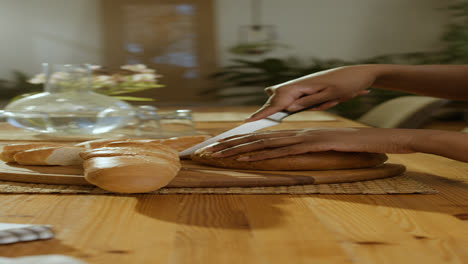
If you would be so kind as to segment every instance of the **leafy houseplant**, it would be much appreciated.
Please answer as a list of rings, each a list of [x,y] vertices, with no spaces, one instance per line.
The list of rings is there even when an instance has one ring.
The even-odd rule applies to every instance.
[[[441,39],[446,43],[446,47],[443,52],[442,62],[446,63],[457,64],[464,64],[468,63],[468,0],[460,0],[455,3],[451,5],[447,8],[451,14],[453,19],[447,26],[446,30]]]
[[[12,81],[8,80],[0,80],[0,98],[4,100],[9,100],[13,98],[22,94],[35,93],[33,92],[42,91],[42,85],[38,84],[32,84],[28,82],[29,78],[27,75],[19,71],[13,71],[13,75],[14,77]]]
[[[401,54],[393,54],[385,55],[354,61],[348,61],[332,59],[312,59],[307,63],[301,62],[297,59],[291,58],[241,59],[232,59],[232,65],[227,66],[211,76],[221,82],[221,86],[207,90],[206,93],[212,92],[217,93],[228,88],[249,86],[257,88],[252,88],[250,93],[234,93],[227,95],[220,95],[220,97],[255,96],[253,100],[246,100],[244,104],[263,104],[267,98],[263,91],[265,87],[271,86],[309,74],[341,66],[358,64],[468,64],[468,0],[461,0],[447,8],[455,20],[448,24],[442,39],[446,44],[445,48],[434,52],[416,52]],[[403,92],[383,90],[370,88],[371,93],[357,97],[337,105],[329,110],[330,111],[351,119],[356,119],[376,105],[393,98],[408,94]]]

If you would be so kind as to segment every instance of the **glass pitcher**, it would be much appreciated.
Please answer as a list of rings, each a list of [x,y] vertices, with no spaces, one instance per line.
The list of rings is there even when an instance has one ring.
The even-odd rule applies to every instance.
[[[38,132],[53,134],[81,134],[85,135],[105,133],[117,128],[124,126],[133,120],[134,116],[133,107],[127,103],[109,96],[103,95],[96,93],[91,90],[91,71],[89,65],[81,65],[71,64],[59,65],[43,64],[44,72],[46,78],[44,92],[26,97],[12,102],[6,106],[3,114],[11,125]]]

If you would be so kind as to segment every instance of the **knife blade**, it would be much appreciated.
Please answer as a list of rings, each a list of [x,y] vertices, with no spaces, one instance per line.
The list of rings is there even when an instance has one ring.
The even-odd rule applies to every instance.
[[[179,152],[179,157],[182,157],[190,155],[197,150],[201,148],[209,145],[221,139],[232,136],[241,134],[245,134],[253,132],[265,128],[280,124],[283,119],[295,113],[303,111],[313,107],[309,107],[295,112],[281,111],[275,113],[263,119],[258,120],[246,123],[227,131],[220,134],[205,141]]]

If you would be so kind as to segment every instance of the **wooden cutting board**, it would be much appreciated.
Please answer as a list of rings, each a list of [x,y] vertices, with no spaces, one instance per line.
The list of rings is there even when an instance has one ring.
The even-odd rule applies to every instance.
[[[182,161],[183,166],[176,178],[166,187],[247,187],[280,186],[314,184],[337,183],[378,179],[396,176],[402,174],[405,170],[404,166],[397,164],[384,164],[380,166],[372,168],[341,170],[315,171],[262,171],[240,170],[222,169],[198,164],[193,161]],[[91,185],[84,178],[81,166],[24,166],[12,163],[0,162],[0,180],[30,183],[63,184],[68,185]]]

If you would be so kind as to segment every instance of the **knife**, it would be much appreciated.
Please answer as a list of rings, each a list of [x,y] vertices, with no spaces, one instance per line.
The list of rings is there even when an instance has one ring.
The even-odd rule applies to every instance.
[[[293,112],[285,111],[285,110],[277,112],[265,118],[258,120],[250,122],[245,123],[232,129],[222,133],[205,141],[179,152],[179,157],[189,156],[197,150],[204,147],[216,142],[221,139],[232,136],[241,134],[245,134],[249,133],[265,128],[280,124],[283,119],[293,114],[312,108],[316,107],[319,105],[315,105]]]

